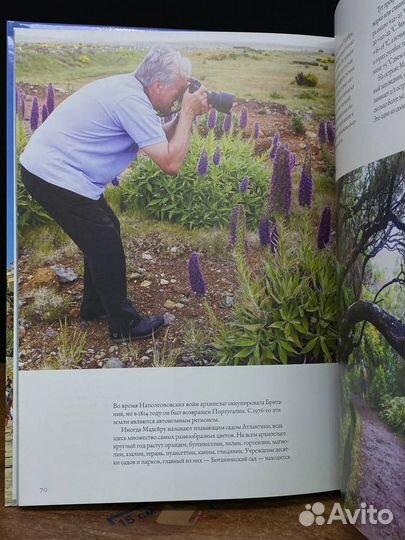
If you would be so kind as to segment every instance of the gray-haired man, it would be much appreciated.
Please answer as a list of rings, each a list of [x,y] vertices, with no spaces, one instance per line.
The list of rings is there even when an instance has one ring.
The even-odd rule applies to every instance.
[[[125,257],[121,239],[119,221],[103,197],[104,187],[125,170],[141,148],[166,174],[177,175],[186,156],[191,135],[193,118],[208,111],[206,88],[200,87],[194,94],[187,91],[192,64],[178,52],[168,46],[160,46],[152,49],[135,72],[97,80],[85,86],[62,102],[34,133],[20,159],[22,167],[22,179],[29,193],[43,206],[80,248],[84,255],[84,288],[80,316],[88,321],[107,315],[111,339],[118,342],[150,336],[164,325],[161,315],[143,319],[127,297]],[[181,111],[174,121],[164,126],[156,113],[169,114],[174,103],[181,99]]]

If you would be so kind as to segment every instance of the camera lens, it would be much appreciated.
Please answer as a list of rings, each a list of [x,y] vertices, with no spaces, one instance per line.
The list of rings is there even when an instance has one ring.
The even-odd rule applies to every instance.
[[[220,112],[224,113],[228,113],[231,109],[234,101],[236,97],[232,94],[224,92],[209,92],[208,95],[208,103]]]

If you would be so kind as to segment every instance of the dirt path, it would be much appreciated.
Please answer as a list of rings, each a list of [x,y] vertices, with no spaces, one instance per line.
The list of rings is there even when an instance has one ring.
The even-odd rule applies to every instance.
[[[372,540],[405,540],[405,442],[388,428],[384,422],[379,418],[378,413],[361,400],[356,400],[356,406],[362,421],[361,437],[362,459],[362,476],[359,492],[359,502],[365,502],[368,506],[372,505],[379,510],[384,509],[390,509],[395,517],[391,524],[383,525],[359,524],[359,528],[362,533]]]

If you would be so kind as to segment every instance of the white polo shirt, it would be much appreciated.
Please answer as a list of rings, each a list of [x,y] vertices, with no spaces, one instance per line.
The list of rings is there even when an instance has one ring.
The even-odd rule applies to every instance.
[[[167,140],[161,122],[139,82],[132,73],[100,79],[86,85],[59,104],[41,126],[35,131],[20,158],[21,163],[27,170],[48,182],[93,199],[99,199],[108,183],[123,172],[136,157],[139,149]]]

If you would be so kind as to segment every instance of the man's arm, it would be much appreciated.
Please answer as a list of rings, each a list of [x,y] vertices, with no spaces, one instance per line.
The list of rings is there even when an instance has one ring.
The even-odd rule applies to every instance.
[[[177,115],[171,120],[163,125],[163,129],[166,135],[168,141],[170,141],[173,137],[175,133],[179,120],[179,114],[175,114]]]
[[[207,112],[208,108],[207,101],[207,93],[205,88],[201,87],[194,93],[185,92],[182,103],[182,107],[178,117],[177,125],[174,133],[170,140],[143,148],[143,151],[167,174],[174,176],[178,174],[186,156],[191,135],[191,130],[194,117],[198,115]]]

